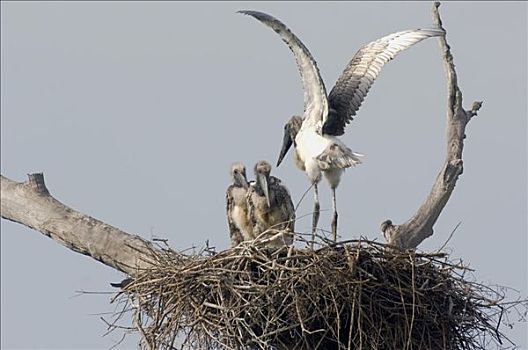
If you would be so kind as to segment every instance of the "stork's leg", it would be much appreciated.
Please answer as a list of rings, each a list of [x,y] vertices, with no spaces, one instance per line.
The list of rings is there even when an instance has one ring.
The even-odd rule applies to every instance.
[[[316,232],[320,214],[320,208],[318,190],[318,186],[316,182],[314,185],[314,207],[312,225],[312,237],[311,248],[313,249],[314,245]]]
[[[333,207],[333,214],[331,226],[333,238],[335,243],[337,240],[337,223],[338,215],[336,207],[336,191],[335,187],[332,187]]]

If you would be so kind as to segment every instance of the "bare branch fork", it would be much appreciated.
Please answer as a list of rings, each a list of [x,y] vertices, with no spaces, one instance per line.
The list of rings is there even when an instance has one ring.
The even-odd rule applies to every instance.
[[[400,225],[394,225],[391,220],[384,221],[381,225],[381,230],[387,242],[402,249],[414,249],[425,239],[433,235],[433,227],[453,191],[458,178],[463,172],[462,154],[464,143],[466,126],[472,117],[476,116],[483,102],[474,102],[470,110],[465,110],[462,106],[462,93],[457,82],[457,76],[451,52],[445,36],[438,38],[442,52],[444,67],[446,73],[448,93],[447,106],[447,152],[445,161],[436,179],[428,196],[412,218]],[[433,21],[436,27],[445,31],[442,25],[438,9],[441,3],[435,2],[433,6]]]

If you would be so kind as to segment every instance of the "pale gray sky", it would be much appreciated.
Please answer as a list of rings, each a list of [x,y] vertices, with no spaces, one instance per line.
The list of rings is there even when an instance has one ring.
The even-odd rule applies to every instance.
[[[275,163],[281,145],[283,123],[293,114],[302,113],[302,91],[292,54],[273,32],[251,18],[234,13],[242,8],[265,11],[284,21],[304,42],[316,58],[328,91],[352,55],[363,44],[397,30],[431,26],[430,2],[242,3],[108,2],[1,2],[1,174],[22,182],[28,173],[43,171],[51,193],[65,204],[129,232],[168,238],[176,250],[209,241],[219,249],[229,246],[224,213],[224,193],[229,182],[228,167],[234,161],[243,161],[250,169],[260,158]],[[509,286],[520,291],[509,296],[527,296],[527,3],[466,2],[443,4],[441,12],[453,52],[466,105],[477,99],[485,100],[481,113],[469,124],[464,152],[465,168],[454,193],[437,224],[435,234],[420,246],[425,251],[439,248],[459,221],[463,222],[448,246],[454,259],[461,258],[475,270],[474,278],[485,283]],[[428,39],[400,55],[386,66],[343,139],[353,150],[366,154],[364,164],[346,173],[338,190],[341,237],[380,239],[378,224],[389,217],[398,223],[408,219],[427,194],[444,157],[445,80],[437,41]],[[74,253],[36,232],[3,220],[1,224],[1,348],[110,348],[120,337],[120,332],[104,337],[105,325],[96,313],[113,311],[108,295],[75,296],[77,290],[110,291],[109,282],[119,280],[122,275],[91,259]],[[289,156],[274,173],[285,181],[296,202],[309,185],[304,174],[295,168]],[[506,332],[522,348],[528,348],[525,323]],[[331,196],[325,184],[321,192],[322,209],[331,209]],[[301,214],[311,212],[311,194],[300,209]],[[328,229],[331,215],[325,211],[319,224]],[[130,337],[119,348],[134,348],[137,337]],[[299,229],[309,231],[309,217],[298,224]]]

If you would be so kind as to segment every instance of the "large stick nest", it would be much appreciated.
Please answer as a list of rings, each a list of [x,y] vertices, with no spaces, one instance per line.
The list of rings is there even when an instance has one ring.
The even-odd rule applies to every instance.
[[[502,314],[501,295],[490,288],[464,279],[467,267],[449,262],[444,253],[426,254],[396,251],[378,243],[363,241],[351,241],[313,250],[286,248],[274,252],[245,243],[214,255],[185,255],[167,249],[156,255],[156,268],[144,272],[123,288],[116,299],[127,304],[128,310],[134,310],[135,327],[143,334],[142,346],[153,349],[176,347],[186,349],[452,349],[484,349],[489,341],[500,342],[501,337],[498,328]]]

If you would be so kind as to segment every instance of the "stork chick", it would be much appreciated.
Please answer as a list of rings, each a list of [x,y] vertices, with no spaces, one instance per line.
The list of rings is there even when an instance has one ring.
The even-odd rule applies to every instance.
[[[247,200],[249,221],[253,228],[253,236],[260,239],[271,240],[265,244],[271,247],[279,247],[292,244],[295,221],[295,210],[289,193],[286,187],[281,184],[281,180],[275,177],[270,175],[271,169],[271,165],[265,161],[260,161],[254,166],[255,178],[255,182],[251,184],[248,190]]]
[[[249,185],[246,176],[246,169],[244,165],[240,163],[233,163],[230,169],[230,172],[233,183],[227,188],[226,195],[226,208],[228,225],[230,233],[231,245],[233,247],[244,241],[250,240],[254,239],[252,228],[248,219],[247,196]]]

